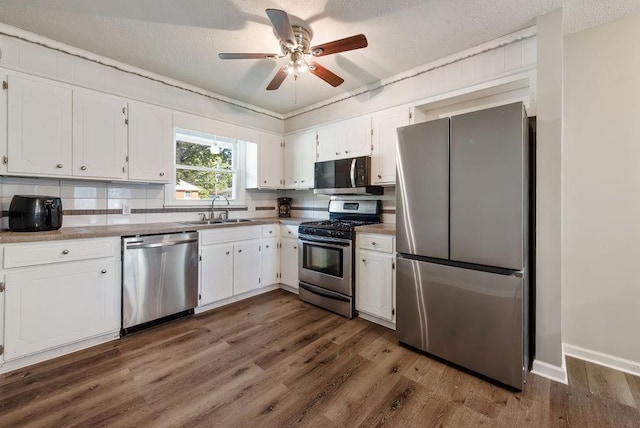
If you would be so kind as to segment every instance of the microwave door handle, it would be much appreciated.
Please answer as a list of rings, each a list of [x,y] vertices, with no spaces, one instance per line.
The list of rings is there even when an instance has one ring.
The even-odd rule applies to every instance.
[[[356,171],[356,163],[357,159],[355,158],[353,158],[351,163],[350,174],[351,183],[351,187],[354,188],[356,187],[356,175],[355,177]]]

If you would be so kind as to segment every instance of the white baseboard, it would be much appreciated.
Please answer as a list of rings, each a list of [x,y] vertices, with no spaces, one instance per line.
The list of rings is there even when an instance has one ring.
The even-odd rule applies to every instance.
[[[617,370],[635,375],[640,377],[640,362],[632,361],[595,351],[572,345],[564,343],[563,348],[565,354],[576,358],[600,365]]]
[[[298,293],[299,295],[299,291],[297,287],[293,287],[289,285],[281,283],[279,285],[280,289],[284,290],[297,295]]]
[[[358,317],[359,317],[368,321],[378,324],[395,331],[396,329],[396,324],[391,322],[368,314],[363,312],[358,312]]]
[[[533,361],[531,373],[535,374],[560,383],[568,384],[568,379],[567,374],[564,353],[562,359],[562,366],[556,366],[542,361],[536,360]]]

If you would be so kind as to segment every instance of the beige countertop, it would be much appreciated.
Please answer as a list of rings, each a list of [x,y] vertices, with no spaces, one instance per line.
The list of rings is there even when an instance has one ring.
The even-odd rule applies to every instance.
[[[356,227],[355,230],[358,233],[374,233],[391,235],[395,235],[396,231],[395,224],[391,223],[380,223],[378,224],[374,224]]]
[[[0,232],[0,244],[32,242],[77,239],[128,236],[169,233],[207,229],[213,229],[271,224],[278,222],[284,224],[296,225],[302,222],[315,220],[306,218],[282,218],[272,217],[268,218],[251,219],[254,221],[242,223],[229,223],[209,225],[192,225],[181,222],[152,223],[117,225],[86,226],[80,227],[64,227],[55,231],[29,232],[16,232],[6,231]]]

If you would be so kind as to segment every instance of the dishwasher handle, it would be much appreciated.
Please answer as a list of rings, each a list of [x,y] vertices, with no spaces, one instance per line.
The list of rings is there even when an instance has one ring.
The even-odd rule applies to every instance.
[[[145,244],[144,241],[136,241],[127,243],[126,248],[129,249],[135,249],[152,248],[165,247],[198,242],[197,238],[192,239],[188,239],[171,241],[167,241],[155,243],[151,243]]]

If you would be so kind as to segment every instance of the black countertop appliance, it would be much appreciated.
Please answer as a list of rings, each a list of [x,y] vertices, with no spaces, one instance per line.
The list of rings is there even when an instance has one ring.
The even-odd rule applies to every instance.
[[[12,199],[9,210],[9,229],[12,231],[21,231],[28,232],[58,230],[62,225],[63,211],[61,199],[57,197],[32,195],[15,195]]]

